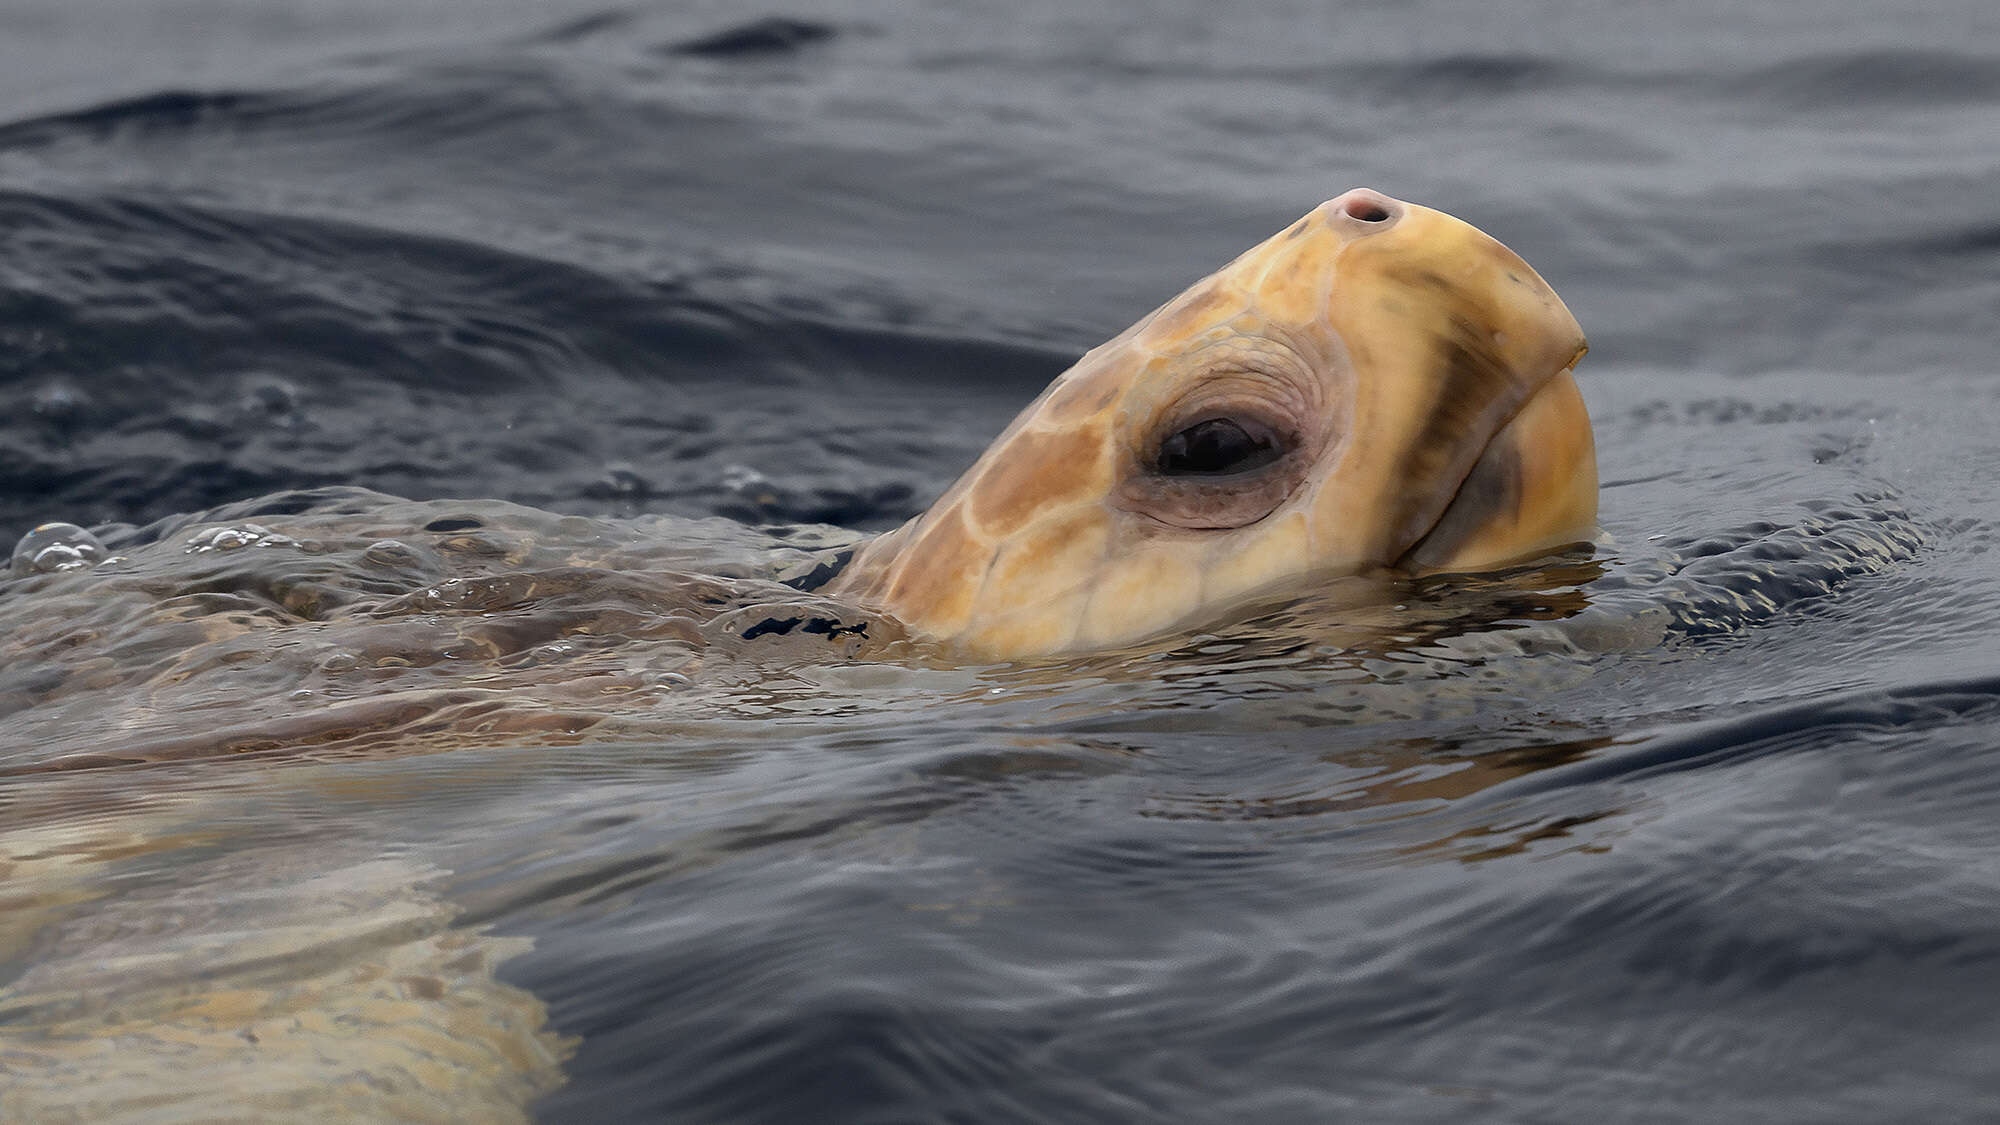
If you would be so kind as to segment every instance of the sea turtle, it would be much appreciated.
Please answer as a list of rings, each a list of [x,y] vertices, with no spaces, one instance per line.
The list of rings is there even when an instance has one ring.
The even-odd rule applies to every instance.
[[[532,1097],[558,1083],[565,1047],[536,998],[492,974],[527,942],[456,925],[436,861],[308,838],[230,836],[286,801],[323,819],[330,802],[366,799],[367,786],[318,763],[466,748],[665,738],[709,713],[794,714],[820,704],[827,678],[771,670],[774,650],[814,667],[854,653],[933,664],[1004,661],[1118,646],[1213,621],[1253,600],[1353,575],[1490,568],[1590,536],[1596,507],[1595,449],[1571,370],[1585,348],[1576,323],[1548,286],[1514,254],[1465,222],[1364,189],[1331,200],[1087,355],[1049,388],[923,516],[867,542],[820,531],[752,551],[727,522],[593,521],[494,503],[408,502],[353,490],[282,497],[94,541],[79,530],[45,529],[23,547],[0,606],[0,969],[0,1117],[25,1120],[230,1119],[268,1113],[367,1119],[520,1119]],[[214,782],[283,758],[282,780],[247,787]],[[232,769],[188,770],[225,757]]]

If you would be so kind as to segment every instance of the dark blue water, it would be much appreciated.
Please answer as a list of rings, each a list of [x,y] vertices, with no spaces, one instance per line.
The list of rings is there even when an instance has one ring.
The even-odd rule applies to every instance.
[[[49,519],[90,526],[127,564],[8,580],[0,603],[0,1116],[145,1121],[164,1097],[204,1114],[632,1121],[1981,1121],[2000,1103],[2000,660],[1995,475],[2000,469],[2000,19],[1986,5],[1182,4],[602,8],[588,4],[13,0],[0,27],[0,541]],[[1516,248],[1565,296],[1593,343],[1579,378],[1597,425],[1606,534],[1596,546],[1500,576],[1413,581],[1377,613],[1298,599],[1216,632],[1080,659],[970,669],[800,636],[745,638],[813,548],[914,515],[1074,356],[1322,200],[1359,183],[1461,215]],[[728,627],[668,629],[641,575],[671,565],[727,578]],[[427,594],[500,559],[525,572],[588,576],[508,615]],[[253,525],[317,548],[201,552],[197,536]]]

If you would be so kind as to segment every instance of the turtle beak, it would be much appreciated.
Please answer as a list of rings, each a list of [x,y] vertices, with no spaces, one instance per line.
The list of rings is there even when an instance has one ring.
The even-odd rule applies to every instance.
[[[1596,506],[1595,452],[1587,416],[1572,373],[1587,349],[1580,327],[1546,281],[1504,245],[1457,218],[1359,188],[1325,205],[1353,230],[1338,256],[1327,318],[1351,360],[1355,384],[1354,421],[1331,487],[1317,499],[1318,526],[1350,541],[1349,556],[1410,571],[1480,569],[1524,558],[1593,535]]]
[[[1421,572],[1477,570],[1533,557],[1560,546],[1588,540],[1595,530],[1598,488],[1594,442],[1586,409],[1572,374],[1573,362],[1542,386],[1512,420],[1494,436],[1436,524],[1398,561],[1398,568]]]

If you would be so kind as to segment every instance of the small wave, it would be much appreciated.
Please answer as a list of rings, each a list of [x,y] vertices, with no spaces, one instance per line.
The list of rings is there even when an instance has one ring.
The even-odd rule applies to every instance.
[[[1661,775],[1749,761],[1766,756],[1816,748],[1856,736],[1918,730],[1940,726],[1990,722],[2000,715],[2000,672],[1969,677],[1851,692],[1761,709],[1748,714],[1695,723],[1644,739],[1626,739],[1629,747],[1498,785],[1483,795],[1486,800],[1511,800],[1525,795],[1599,783],[1637,781]]]
[[[1829,105],[1909,108],[2000,101],[2000,58],[1949,50],[1905,48],[1825,54],[1791,60],[1735,77],[1718,76],[1718,89],[1735,96],[1756,98],[1770,104],[1796,108],[1821,108]]]
[[[244,91],[166,90],[74,110],[0,124],[0,149],[48,145],[75,138],[100,142],[122,133],[145,133],[213,127],[222,124],[275,116],[271,96]]]
[[[1597,82],[1602,78],[1578,63],[1539,55],[1512,53],[1462,53],[1390,63],[1358,64],[1336,74],[1397,100],[1416,101],[1470,100],[1544,91]]]
[[[261,88],[171,88],[0,124],[0,150],[186,143],[191,139],[210,138],[231,142],[253,135],[289,149],[305,142],[360,141],[371,154],[445,144],[463,144],[469,136],[524,131],[574,110],[573,79],[562,67],[524,53],[503,53],[473,58],[396,55],[323,68],[290,84]]]
[[[718,31],[659,47],[661,53],[722,59],[735,59],[793,54],[812,44],[829,41],[839,33],[833,25],[818,21],[791,17],[773,16],[744,23]]]
[[[630,28],[635,21],[632,12],[617,10],[607,10],[570,19],[524,38],[523,42],[534,44],[556,44],[571,43]]]

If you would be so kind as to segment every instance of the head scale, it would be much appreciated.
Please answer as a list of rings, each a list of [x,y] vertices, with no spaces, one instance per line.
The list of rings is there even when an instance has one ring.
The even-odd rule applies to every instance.
[[[865,546],[833,588],[976,655],[1004,658],[1116,645],[1214,615],[1250,596],[1328,576],[1394,568],[1421,571],[1480,569],[1589,537],[1596,514],[1595,448],[1571,370],[1586,348],[1579,327],[1549,286],[1514,253],[1465,222],[1360,188],[1326,203],[1084,357],[1020,414],[971,469],[922,516]]]

